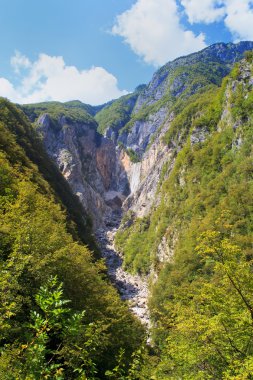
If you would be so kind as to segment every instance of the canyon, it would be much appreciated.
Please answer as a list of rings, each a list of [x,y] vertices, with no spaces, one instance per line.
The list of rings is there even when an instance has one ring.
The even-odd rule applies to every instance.
[[[160,204],[161,198],[159,190],[164,180],[169,177],[178,154],[186,142],[182,131],[167,144],[166,137],[171,131],[177,108],[190,97],[201,92],[209,86],[219,86],[232,67],[234,63],[242,58],[245,51],[253,48],[253,42],[243,42],[238,44],[216,44],[198,53],[183,57],[165,65],[156,72],[148,85],[139,86],[134,93],[126,96],[102,106],[96,111],[87,110],[87,106],[79,102],[59,104],[55,102],[50,109],[46,104],[43,110],[43,104],[26,106],[21,107],[34,123],[42,139],[45,149],[68,182],[74,194],[78,196],[84,208],[93,221],[93,232],[108,269],[108,276],[119,291],[121,298],[129,303],[130,309],[148,329],[151,323],[148,309],[149,285],[158,277],[154,265],[146,275],[128,272],[125,267],[123,254],[115,248],[114,239],[116,233],[131,225],[140,218],[144,218]],[[173,246],[176,240],[176,233],[168,238],[168,232],[161,237],[156,254],[156,262],[161,263],[170,261],[173,256]],[[191,143],[196,144],[204,141],[208,132],[203,128],[196,128],[191,135]],[[81,117],[76,118],[68,114],[71,109],[82,113]],[[31,110],[37,115],[31,119]],[[181,174],[181,184],[183,187],[183,173]],[[213,72],[209,71],[212,66]]]
[[[194,54],[176,59],[159,69],[148,84],[138,86],[135,91],[101,106],[91,106],[76,100],[63,103],[55,101],[34,104],[16,105],[4,98],[0,98],[0,251],[1,267],[0,286],[1,308],[0,318],[1,338],[0,379],[78,378],[139,380],[154,379],[239,379],[252,377],[253,234],[253,132],[253,42],[241,42],[237,44],[216,44]]]

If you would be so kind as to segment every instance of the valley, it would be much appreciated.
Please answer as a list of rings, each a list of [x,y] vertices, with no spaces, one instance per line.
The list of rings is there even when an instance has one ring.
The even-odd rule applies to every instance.
[[[148,279],[137,275],[133,275],[123,269],[123,257],[116,249],[114,243],[114,238],[120,223],[120,219],[119,217],[112,223],[110,220],[110,227],[100,228],[96,231],[95,236],[101,250],[101,255],[105,260],[108,270],[108,274],[111,281],[115,286],[119,292],[122,300],[128,302],[131,311],[142,323],[148,330],[150,327],[150,317],[147,304],[149,295],[148,286]]]
[[[0,250],[2,273],[0,284],[3,311],[0,323],[3,333],[0,377],[7,380],[19,378],[20,373],[28,374],[24,379],[39,379],[40,372],[53,379],[170,380],[187,379],[214,380],[251,379],[253,366],[252,326],[253,282],[252,278],[253,256],[252,246],[253,142],[253,42],[219,43],[191,55],[179,58],[161,67],[148,84],[138,86],[134,92],[95,108],[77,100],[63,103],[49,102],[16,106],[5,99],[0,100],[0,212],[3,225],[0,230]],[[15,377],[3,377],[8,367],[12,368]]]

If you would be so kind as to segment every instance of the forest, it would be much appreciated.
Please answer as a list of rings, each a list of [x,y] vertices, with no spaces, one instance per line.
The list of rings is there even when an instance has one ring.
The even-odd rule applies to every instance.
[[[0,99],[0,325],[0,379],[7,380],[74,379],[85,380],[181,380],[205,380],[209,379],[240,380],[253,379],[253,135],[253,53],[247,52],[244,59],[235,64],[231,72],[221,81],[217,77],[220,67],[195,65],[193,71],[187,68],[187,79],[193,87],[196,83],[196,71],[207,78],[206,70],[210,70],[207,82],[195,92],[189,86],[182,96],[173,98],[167,94],[154,105],[145,104],[143,109],[130,118],[137,95],[127,95],[111,104],[95,110],[74,101],[64,106],[58,102],[20,107],[4,98]],[[48,156],[34,122],[44,110],[51,115],[56,127],[59,114],[78,123],[84,122],[103,133],[109,123],[119,134],[130,129],[137,119],[145,119],[149,113],[169,104],[174,116],[169,128],[163,137],[163,144],[174,149],[173,167],[165,163],[160,174],[156,197],[160,201],[154,203],[149,214],[143,217],[134,217],[131,211],[125,214],[115,240],[117,248],[123,255],[123,266],[127,271],[145,276],[156,273],[156,280],[150,283],[149,309],[151,316],[151,330],[147,330],[129,310],[127,302],[122,301],[116,289],[111,283],[92,229],[92,220],[53,161]],[[167,249],[174,253],[161,263],[157,255],[162,239],[166,239]],[[127,150],[119,144],[119,148],[127,152],[133,163],[138,164],[140,158],[131,147]],[[136,93],[146,90],[142,85]],[[183,74],[178,68],[176,76]]]

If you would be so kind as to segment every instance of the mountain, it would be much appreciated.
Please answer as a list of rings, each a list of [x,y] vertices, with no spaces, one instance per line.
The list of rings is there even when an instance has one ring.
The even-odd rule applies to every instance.
[[[250,378],[252,373],[252,348],[251,344],[252,322],[252,249],[253,183],[252,170],[253,74],[252,53],[248,53],[245,59],[236,64],[231,73],[222,82],[221,86],[208,87],[202,92],[193,94],[181,102],[165,122],[160,132],[140,163],[141,181],[136,193],[130,195],[125,206],[128,211],[116,236],[116,247],[124,254],[124,265],[129,271],[149,274],[151,280],[149,306],[153,327],[153,341],[160,350],[161,359],[154,375],[156,379],[221,379]],[[155,191],[152,184],[155,174],[157,178]],[[150,183],[153,189],[152,196],[148,196]],[[149,165],[150,157],[154,157],[154,163]],[[142,174],[149,164],[146,177]]]
[[[114,143],[110,139],[103,137],[97,130],[99,126],[91,114],[90,107],[79,103],[75,106],[76,102],[62,103],[54,102],[22,106],[22,109],[30,119],[31,121],[35,122],[35,127],[41,135],[48,154],[55,162],[60,170],[67,180],[71,187],[73,192],[77,194],[83,206],[92,219],[94,230],[104,223],[104,217],[111,218],[112,212],[116,213],[120,208],[127,195],[129,195],[129,188],[127,176],[125,170],[118,157],[119,153]]]
[[[107,278],[104,265],[98,258],[98,249],[92,234],[91,221],[78,199],[71,191],[67,182],[43,148],[41,140],[23,112],[5,99],[0,99],[0,263],[1,270],[0,283],[0,326],[1,334],[0,379],[73,379],[96,375],[101,379],[105,379],[105,371],[111,371],[117,364],[117,356],[120,350],[124,351],[124,360],[129,363],[131,355],[140,345],[145,334],[140,324],[130,313]]]
[[[154,135],[163,123],[168,118],[168,114],[176,105],[176,103],[190,96],[195,93],[203,91],[208,87],[220,85],[223,77],[229,73],[234,63],[242,58],[245,51],[253,48],[252,42],[241,42],[237,44],[227,44],[221,43],[213,45],[201,51],[186,57],[179,58],[161,67],[154,75],[150,83],[146,86],[140,86],[131,96],[131,106],[126,107],[128,97],[119,98],[121,99],[105,107],[96,114],[96,118],[106,136],[115,139],[124,146],[127,150],[132,149],[138,156],[142,157]],[[126,115],[122,119],[122,113]]]
[[[232,67],[233,63],[241,59],[245,51],[253,48],[253,42],[241,42],[237,44],[216,44],[190,56],[184,57],[167,64],[157,71],[148,85],[139,85],[134,93],[127,95],[100,107],[93,107],[77,101],[64,103],[52,102],[22,106],[22,109],[37,127],[44,139],[46,149],[70,184],[73,192],[79,196],[80,200],[88,214],[92,217],[95,229],[109,219],[114,219],[120,211],[121,206],[125,201],[126,209],[131,208],[141,216],[149,211],[159,178],[159,174],[168,153],[168,147],[161,142],[161,136],[165,133],[168,123],[178,109],[182,108],[192,95],[219,87],[224,76],[228,74]],[[149,177],[148,183],[144,180]],[[153,144],[156,138],[157,143]]]
[[[6,276],[12,275],[16,282],[10,290],[9,303],[14,297],[16,289],[21,288],[20,306],[13,305],[15,313],[12,327],[20,329],[18,344],[23,344],[27,331],[20,320],[25,320],[23,302],[27,310],[40,310],[44,284],[47,295],[50,289],[47,280],[49,275],[57,275],[75,312],[86,310],[87,316],[83,344],[91,349],[82,353],[82,360],[68,337],[64,353],[58,349],[57,327],[53,326],[49,345],[42,343],[53,352],[53,362],[65,371],[65,378],[83,378],[74,375],[73,369],[86,368],[85,376],[90,379],[193,379],[228,379],[251,378],[253,370],[252,330],[253,306],[252,258],[253,182],[252,172],[253,64],[253,42],[241,42],[237,44],[215,44],[201,51],[168,63],[156,72],[149,84],[138,86],[134,92],[99,107],[93,107],[77,101],[64,103],[49,102],[15,107],[3,99],[4,131],[12,134],[11,143],[2,142],[2,150],[12,147],[2,175],[4,186],[2,197],[4,225],[1,247],[3,256],[9,265],[12,257],[27,257],[35,268],[35,272],[21,270],[21,278],[8,268]],[[33,209],[30,217],[29,197],[19,194],[18,187],[20,176],[38,187],[35,193],[39,197],[36,204],[42,224],[36,224],[35,259],[25,251],[27,247],[17,226],[19,218],[25,227],[25,220],[36,220]],[[72,244],[78,244],[78,252],[83,250],[82,242],[88,244],[89,249],[95,249],[94,238],[107,265],[109,278],[126,302],[121,303],[105,275],[105,268],[89,253],[74,255]],[[1,369],[11,363],[15,339],[4,330],[11,348],[9,353],[7,345]],[[129,313],[126,306],[135,314],[148,330],[148,344],[140,345],[143,329]],[[45,231],[45,227],[65,218],[67,231]],[[49,242],[45,249],[49,256],[43,254],[41,241],[54,241],[59,234],[62,239],[57,250],[51,250]],[[10,160],[21,149],[29,164],[23,173],[18,165],[25,160],[20,155],[13,164]],[[4,277],[2,289],[6,289],[9,277]],[[54,202],[66,211],[56,212]],[[15,173],[13,185],[9,173],[11,169]],[[35,299],[29,289],[35,289],[38,295]],[[25,239],[30,240],[29,227]],[[97,329],[92,330],[93,319]],[[29,357],[25,355],[26,363],[30,363]],[[37,250],[43,259],[38,259]]]

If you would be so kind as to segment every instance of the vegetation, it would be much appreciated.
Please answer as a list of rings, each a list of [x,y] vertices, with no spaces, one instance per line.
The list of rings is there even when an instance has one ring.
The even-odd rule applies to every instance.
[[[84,243],[89,245],[92,249],[96,250],[95,244],[91,236],[91,221],[81,206],[76,196],[74,196],[68,184],[58,170],[53,162],[49,160],[47,155],[42,146],[41,141],[23,113],[18,110],[14,105],[4,99],[0,99],[0,149],[4,151],[13,166],[20,165],[20,170],[24,171],[24,166],[33,170],[32,178],[40,187],[45,188],[52,187],[48,191],[53,193],[55,197],[67,210],[67,225],[68,229],[76,238],[81,239]],[[74,220],[76,228],[72,229]],[[38,169],[33,171],[37,165]]]
[[[2,98],[0,105],[1,109],[0,118],[0,260],[1,273],[0,280],[0,353],[0,379],[106,379],[106,371],[112,371],[117,365],[117,357],[123,349],[125,368],[123,372],[127,374],[131,356],[141,345],[144,335],[143,329],[120,300],[116,290],[108,283],[103,262],[95,260],[90,250],[82,241],[87,242],[90,247],[95,247],[91,236],[91,232],[80,204],[71,194],[65,182],[56,168],[47,157],[36,134],[20,110]]]
[[[253,184],[252,156],[253,136],[252,132],[253,118],[252,100],[253,92],[249,79],[252,72],[252,59],[247,57],[247,61],[239,63],[231,74],[230,78],[226,78],[219,89],[210,89],[200,96],[194,95],[180,105],[170,129],[165,137],[165,143],[176,145],[179,152],[175,159],[175,165],[169,176],[164,175],[164,180],[159,190],[160,205],[152,210],[148,217],[138,219],[128,227],[118,233],[117,244],[125,255],[125,267],[135,272],[148,272],[152,264],[159,273],[158,281],[153,285],[150,308],[154,325],[153,338],[160,356],[160,362],[153,372],[154,379],[251,379],[253,371],[252,328],[252,266],[253,206],[252,202]],[[162,237],[166,239],[168,251],[173,252],[173,260],[168,256],[168,262],[161,265],[156,253]],[[204,140],[193,139],[205,131]]]
[[[177,102],[178,112],[164,138],[164,142],[169,145],[173,144],[179,147],[185,145],[183,151],[179,155],[174,170],[168,181],[164,182],[162,194],[162,201],[156,210],[148,217],[143,219],[139,219],[128,229],[119,232],[116,236],[116,243],[119,249],[123,251],[125,259],[124,264],[127,269],[134,272],[148,272],[151,264],[155,262],[155,253],[163,235],[167,227],[170,223],[169,215],[172,216],[172,211],[168,206],[167,194],[169,185],[173,187],[173,194],[175,193],[174,184],[176,174],[179,169],[182,155],[188,160],[191,154],[189,142],[184,145],[185,141],[186,141],[190,131],[204,129],[205,133],[208,133],[215,129],[221,113],[221,105],[220,100],[225,89],[220,89],[217,94],[217,89],[212,89],[203,94],[193,95],[189,100]],[[174,201],[173,210],[173,214],[176,214],[178,218],[185,216],[184,211],[179,216],[177,207]],[[173,200],[168,205],[172,207]]]
[[[251,379],[253,371],[252,326],[252,256],[252,223],[253,213],[252,194],[253,190],[252,149],[253,141],[252,128],[253,124],[252,87],[245,72],[251,72],[252,58],[248,53],[246,61],[237,65],[218,91],[213,89],[199,96],[192,96],[184,108],[180,107],[164,140],[168,144],[181,147],[172,172],[163,182],[160,189],[161,204],[146,218],[138,219],[129,227],[119,233],[116,242],[125,255],[125,266],[133,271],[148,272],[152,263],[159,273],[158,281],[153,286],[150,308],[154,325],[153,338],[161,356],[159,364],[153,373],[154,379]],[[162,266],[155,254],[164,235],[169,249],[174,252],[173,261],[169,260]],[[197,135],[204,130],[206,134],[204,141],[192,140],[191,136]]]
[[[129,120],[139,94],[138,92],[134,92],[134,93],[124,96],[113,102],[107,106],[102,109],[101,111],[96,114],[95,118],[99,125],[98,130],[103,135],[109,127],[113,130],[117,131],[123,127]]]
[[[233,141],[241,132],[246,133],[252,113],[252,92],[239,82],[236,88],[231,94],[229,100],[232,104],[231,115],[239,123],[244,124],[234,132],[230,123],[221,133],[217,132],[217,125],[219,124],[228,86],[228,79],[225,78],[221,87],[206,87],[206,92],[194,94],[188,98],[179,98],[173,108],[175,116],[164,138],[164,143],[174,147],[178,150],[182,149],[177,158],[173,171],[167,180],[163,182],[161,190],[161,203],[147,218],[139,219],[127,229],[117,234],[116,241],[118,248],[124,252],[125,262],[125,267],[134,272],[148,272],[151,264],[155,264],[155,258],[157,247],[169,226],[176,225],[172,228],[178,231],[178,224],[182,225],[182,221],[191,219],[194,213],[193,203],[198,201],[198,205],[194,207],[206,210],[205,204],[199,207],[200,193],[196,199],[195,197],[200,187],[209,187],[209,181],[214,180],[225,167],[219,162],[226,153],[229,157],[228,164],[232,156],[241,152],[234,150]],[[191,144],[192,136],[201,134],[207,135],[205,143]],[[179,186],[181,176],[186,183],[184,187]],[[186,170],[192,173],[187,176],[183,174]],[[210,191],[212,197],[215,192],[212,187]],[[144,246],[139,246],[138,241],[142,241]],[[216,195],[219,202],[220,191]],[[201,186],[197,184],[201,178]],[[191,181],[196,177],[193,184]],[[196,192],[192,191],[196,187]]]
[[[137,152],[136,152],[132,149],[130,148],[126,150],[127,153],[131,161],[131,162],[136,163],[140,161],[140,157],[138,156]]]
[[[56,102],[46,102],[35,104],[25,105],[19,106],[23,111],[29,118],[33,122],[37,120],[41,114],[47,113],[51,118],[52,122],[57,126],[57,122],[60,117],[65,117],[66,121],[70,120],[74,122],[85,123],[91,125],[96,129],[97,125],[93,117],[95,113],[93,107],[84,104],[78,101],[72,101],[64,103]]]
[[[124,267],[130,271],[145,274],[154,269],[159,276],[152,286],[149,304],[153,326],[151,333],[153,347],[147,347],[144,342],[145,336],[142,326],[129,312],[106,277],[104,262],[98,258],[98,252],[92,237],[91,222],[54,164],[49,160],[36,133],[21,110],[4,99],[0,99],[0,290],[0,378],[4,380],[74,379],[101,380],[181,380],[244,380],[253,378],[253,202],[253,125],[252,52],[247,52],[244,60],[236,65],[229,76],[221,82],[221,78],[229,67],[215,61],[210,66],[193,60],[190,66],[175,66],[168,78],[168,89],[163,98],[153,103],[147,102],[139,113],[129,119],[136,100],[136,94],[128,95],[104,108],[96,115],[103,132],[109,123],[117,131],[135,120],[141,119],[169,104],[174,116],[163,142],[174,149],[174,165],[172,171],[168,161],[163,168],[157,195],[160,201],[146,217],[134,219],[133,211],[124,216],[121,228],[116,237],[116,244],[124,254]],[[72,120],[96,124],[92,119],[94,111],[87,106],[75,101],[63,105],[57,102],[23,107],[27,115],[34,120],[46,111],[56,122],[60,115]],[[162,240],[167,260],[162,263],[158,253]],[[135,152],[127,150],[133,161],[138,161]],[[159,70],[166,78],[168,65]],[[139,91],[147,91],[147,87],[141,87]]]

